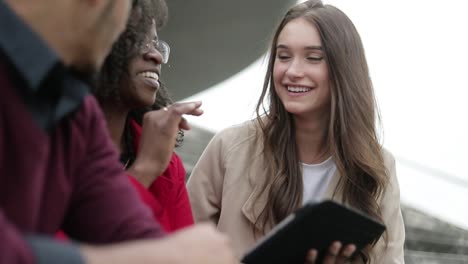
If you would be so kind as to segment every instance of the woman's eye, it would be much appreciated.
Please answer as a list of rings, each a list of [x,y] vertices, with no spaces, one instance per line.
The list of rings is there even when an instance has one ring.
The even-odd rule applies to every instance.
[[[323,58],[324,57],[310,56],[312,57],[307,57],[307,60],[313,62],[318,62],[322,60]]]
[[[277,57],[279,60],[286,60],[290,58],[290,56],[285,54],[278,54]]]

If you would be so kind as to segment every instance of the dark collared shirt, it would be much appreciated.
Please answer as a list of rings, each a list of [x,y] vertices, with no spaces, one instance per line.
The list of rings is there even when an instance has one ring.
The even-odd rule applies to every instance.
[[[15,72],[15,81],[16,87],[26,106],[36,122],[43,129],[48,130],[69,113],[75,111],[81,104],[84,97],[88,92],[87,86],[70,73],[62,63],[56,53],[48,47],[44,41],[40,38],[10,10],[4,5],[6,4],[0,1],[0,46],[2,55],[8,62]]]
[[[4,2],[0,2],[0,263],[81,263],[81,257],[73,244],[61,244],[40,235],[52,236],[57,230],[64,230],[71,238],[90,243],[105,243],[122,241],[135,238],[156,237],[163,235],[160,227],[153,219],[150,211],[140,201],[135,191],[130,185],[118,160],[118,154],[109,137],[103,116],[96,101],[88,92],[86,85],[72,74],[61,62],[57,54],[12,11]]]

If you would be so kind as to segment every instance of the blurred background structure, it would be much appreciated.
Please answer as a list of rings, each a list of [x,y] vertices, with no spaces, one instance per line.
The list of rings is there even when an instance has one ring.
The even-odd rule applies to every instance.
[[[359,0],[324,0],[346,12],[354,22],[363,40],[382,116],[384,132],[381,137],[385,147],[395,154],[407,235],[406,244],[406,263],[440,263],[449,264],[468,263],[468,165],[466,151],[468,147],[468,123],[467,84],[465,80],[468,58],[468,35],[464,33],[468,24],[464,1],[448,0],[442,2],[433,0],[391,1]],[[202,117],[188,119],[195,128],[187,133],[183,146],[175,150],[181,155],[189,174],[204,148],[215,132],[253,117],[255,104],[262,86],[265,69],[264,55],[274,28],[287,8],[297,1],[287,0],[200,0],[196,1],[168,0],[170,11],[170,22],[160,33],[160,37],[171,45],[171,57],[168,66],[163,69],[163,77],[175,100],[203,100],[205,113]]]

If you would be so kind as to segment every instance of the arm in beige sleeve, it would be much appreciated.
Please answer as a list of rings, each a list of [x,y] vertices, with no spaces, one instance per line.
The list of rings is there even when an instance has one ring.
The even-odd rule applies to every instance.
[[[223,148],[222,136],[216,135],[207,146],[193,170],[187,184],[187,188],[193,212],[195,222],[211,221],[215,224],[218,223],[222,197],[224,175],[225,171],[224,167]]]
[[[386,231],[388,241],[387,245],[383,237],[378,241],[371,253],[372,263],[393,264],[400,264],[404,263],[404,251],[405,229],[400,204],[400,193],[398,181],[396,175],[396,166],[394,157],[386,151],[384,155],[385,162],[389,175],[389,182],[381,201],[382,218],[387,228]]]

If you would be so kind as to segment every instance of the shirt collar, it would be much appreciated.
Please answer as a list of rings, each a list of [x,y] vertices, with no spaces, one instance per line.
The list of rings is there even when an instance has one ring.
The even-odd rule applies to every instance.
[[[39,35],[31,30],[29,26],[19,17],[14,12],[3,0],[0,0],[0,49],[21,75],[27,84],[27,88],[32,92],[36,92],[39,88],[41,83],[50,71],[56,64],[61,62],[57,54],[51,49],[47,45]]]

